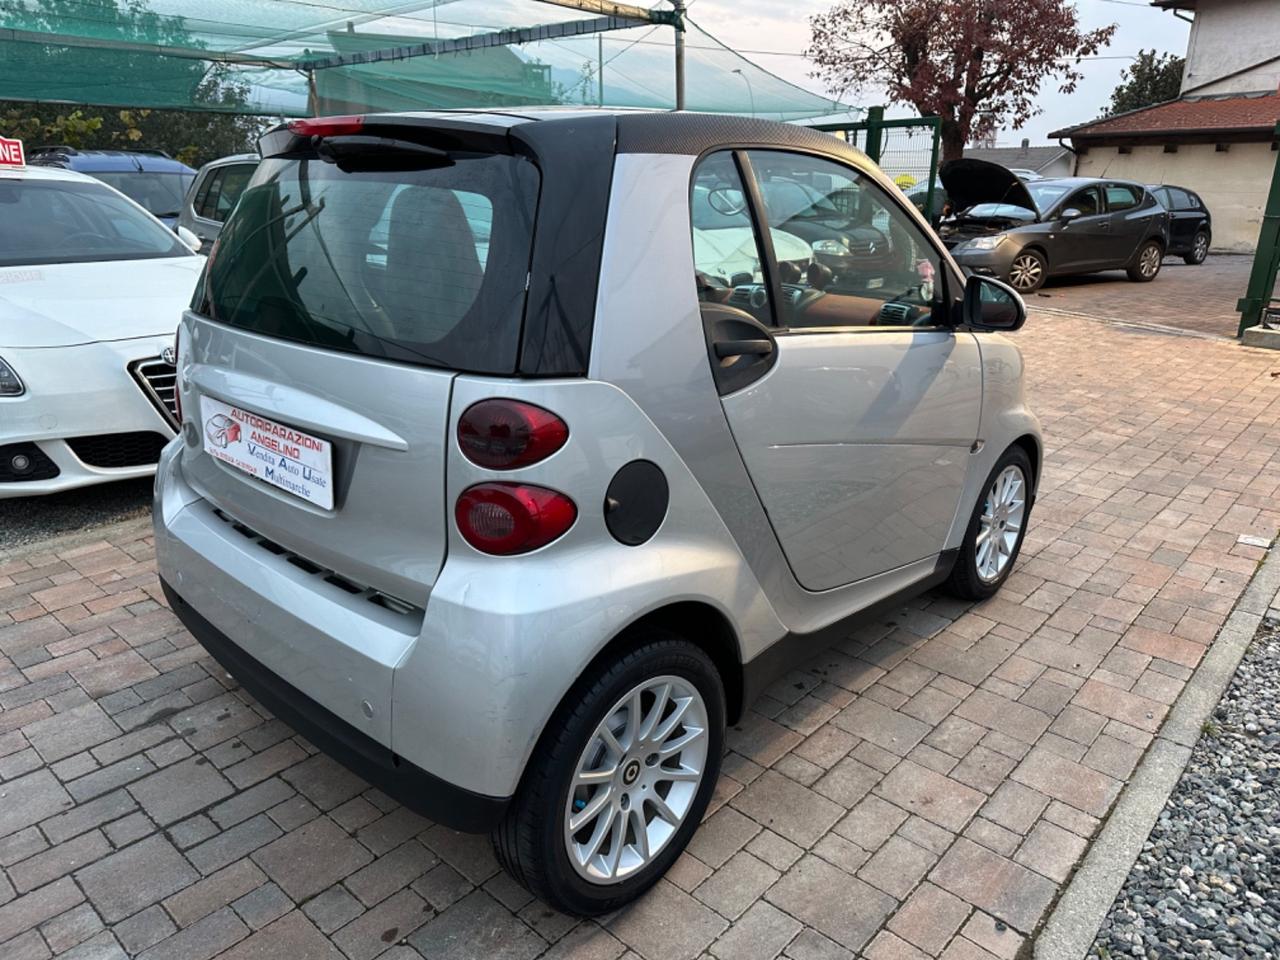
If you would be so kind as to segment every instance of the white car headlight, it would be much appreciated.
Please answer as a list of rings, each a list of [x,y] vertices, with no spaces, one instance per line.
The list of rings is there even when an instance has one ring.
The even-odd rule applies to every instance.
[[[965,251],[987,251],[996,249],[1006,238],[1005,234],[1001,233],[995,235],[975,238],[968,241],[961,246]]]
[[[25,387],[15,371],[0,357],[0,397],[21,396],[25,391]]]
[[[850,249],[846,243],[837,239],[821,239],[816,241],[812,244],[812,248],[815,253],[830,255],[845,256],[850,255]]]

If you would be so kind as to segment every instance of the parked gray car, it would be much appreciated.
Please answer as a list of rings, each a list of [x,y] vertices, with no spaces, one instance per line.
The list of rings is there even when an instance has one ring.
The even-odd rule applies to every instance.
[[[222,225],[235,205],[257,166],[260,158],[257,154],[240,154],[217,159],[201,167],[187,192],[177,221],[178,225],[191,230],[202,243],[203,252],[208,253],[221,230]]]
[[[159,571],[171,608],[248,692],[321,748],[429,819],[466,831],[490,831],[500,862],[545,902],[573,914],[602,914],[641,894],[672,864],[700,823],[716,784],[726,733],[763,689],[871,616],[939,584],[967,600],[992,596],[1010,573],[1026,529],[1042,464],[1040,428],[1024,402],[1022,356],[997,330],[1016,330],[1026,317],[1019,295],[997,280],[963,276],[924,222],[866,157],[828,135],[793,126],[729,117],[588,111],[532,115],[440,113],[292,121],[262,138],[262,162],[228,222],[177,341],[182,430],[160,462],[154,513]],[[847,213],[850,230],[805,237],[810,204],[777,206],[789,183]],[[870,223],[884,251],[853,250],[867,237]]]
[[[1148,282],[1156,278],[1169,245],[1169,215],[1144,185],[1122,180],[1075,178],[1022,180],[1012,171],[988,161],[963,159],[944,164],[939,173],[951,203],[952,215],[944,219],[937,230],[959,264],[974,273],[1005,279],[1022,294],[1035,291],[1050,277],[1124,268],[1132,281]]]

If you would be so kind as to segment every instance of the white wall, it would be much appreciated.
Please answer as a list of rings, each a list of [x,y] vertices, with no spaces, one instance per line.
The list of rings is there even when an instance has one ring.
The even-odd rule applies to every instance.
[[[1182,94],[1200,95],[1265,91],[1280,89],[1280,60],[1250,69],[1238,76],[1219,81],[1225,75],[1280,55],[1280,0],[1209,0],[1199,4],[1189,36],[1186,65],[1182,83]]]
[[[1065,152],[1062,155],[1038,171],[1043,176],[1049,178],[1073,176],[1074,159],[1071,153]]]
[[[1177,153],[1164,153],[1162,146],[1134,146],[1131,154],[1119,154],[1117,147],[1093,147],[1076,161],[1079,176],[1124,178],[1150,184],[1169,183],[1188,188],[1199,194],[1211,213],[1213,224],[1213,249],[1218,252],[1252,253],[1255,249],[1267,194],[1275,168],[1277,156],[1268,143],[1236,143],[1225,153],[1216,152],[1213,144],[1181,145]]]

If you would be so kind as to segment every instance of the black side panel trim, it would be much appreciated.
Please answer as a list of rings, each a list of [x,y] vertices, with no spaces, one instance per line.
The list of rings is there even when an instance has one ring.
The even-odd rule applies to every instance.
[[[521,124],[510,129],[511,140],[524,145],[536,159],[543,176],[518,371],[523,376],[582,376],[587,372],[598,282],[613,171],[617,129],[616,119],[610,115],[570,120]]]
[[[857,627],[882,617],[904,602],[946,581],[959,553],[958,548],[940,553],[935,569],[929,576],[886,598],[847,617],[810,633],[789,633],[754,659],[743,665],[743,713],[767,687],[796,666],[812,658],[846,637]]]
[[[447,782],[402,759],[283,680],[245,652],[192,607],[164,580],[160,582],[171,609],[198,641],[255,699],[333,758],[413,811],[451,828],[468,832],[487,832],[500,822],[511,799],[477,794]]]

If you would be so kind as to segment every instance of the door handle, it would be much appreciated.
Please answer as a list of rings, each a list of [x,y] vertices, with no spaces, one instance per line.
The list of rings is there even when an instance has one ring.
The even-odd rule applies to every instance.
[[[755,356],[769,356],[773,351],[773,343],[768,340],[745,339],[747,340],[733,340],[719,341],[714,344],[714,351],[716,356],[721,359],[750,355]]]

